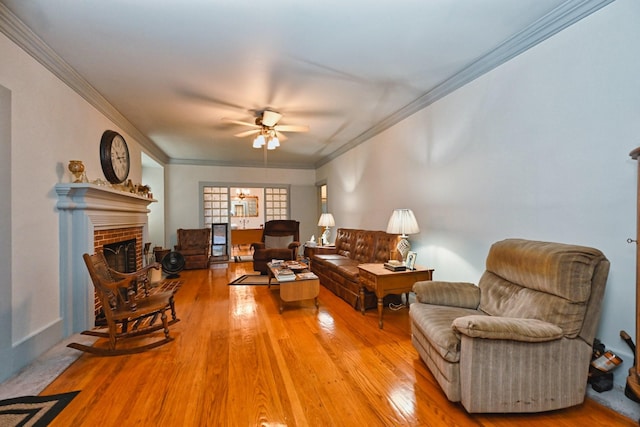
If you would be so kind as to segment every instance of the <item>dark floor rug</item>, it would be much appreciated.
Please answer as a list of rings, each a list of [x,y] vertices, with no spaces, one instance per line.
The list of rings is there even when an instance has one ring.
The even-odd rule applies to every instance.
[[[239,277],[233,281],[228,284],[231,285],[268,285],[268,275],[262,275],[256,274],[254,275],[250,274],[247,275],[243,275]],[[272,284],[277,284],[277,281],[272,280]]]
[[[29,426],[40,427],[47,426],[71,401],[80,391],[75,391],[67,393],[49,396],[27,396],[3,400],[0,400],[0,427],[10,427]]]

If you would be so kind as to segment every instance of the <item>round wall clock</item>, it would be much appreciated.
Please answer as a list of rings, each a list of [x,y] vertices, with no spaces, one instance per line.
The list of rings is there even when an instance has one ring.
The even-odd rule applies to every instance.
[[[130,168],[130,159],[127,144],[123,137],[117,132],[110,130],[106,130],[102,136],[100,146],[100,159],[103,172],[106,178],[110,183],[117,184],[124,182],[128,176]]]

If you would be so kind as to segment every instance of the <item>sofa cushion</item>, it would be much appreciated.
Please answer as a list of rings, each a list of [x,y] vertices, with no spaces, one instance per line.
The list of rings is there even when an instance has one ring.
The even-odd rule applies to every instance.
[[[414,284],[412,288],[418,302],[429,304],[452,306],[466,308],[477,309],[480,299],[480,289],[472,283],[462,282],[424,281],[419,281]]]
[[[354,282],[358,282],[359,280],[358,275],[359,277],[359,270],[356,263],[353,262],[341,264],[336,266],[336,270],[340,275],[344,277],[348,280]]]
[[[604,255],[596,249],[579,246],[545,242],[530,241],[519,239],[508,239],[492,244],[486,263],[486,270],[479,283],[481,294],[480,309],[488,315],[536,319],[555,324],[562,328],[566,337],[575,337],[581,330],[591,290],[591,282],[596,266],[604,259]]]
[[[420,303],[411,304],[409,314],[414,328],[422,334],[436,350],[441,357],[450,362],[455,363],[459,361],[460,355],[460,336],[452,327],[453,322],[456,318],[471,315],[481,314],[477,310],[454,307],[442,306]]]
[[[207,254],[207,248],[193,248],[189,249],[181,249],[178,251],[181,255],[186,256],[198,255],[202,256],[206,256]]]
[[[527,288],[552,294],[574,302],[581,303],[587,301],[590,294],[592,278],[596,265],[605,257],[598,249],[573,245],[545,242],[530,241],[519,239],[507,239],[492,244],[486,263],[486,269],[501,277],[505,280]],[[569,282],[573,286],[565,286]]]
[[[508,282],[488,271],[483,274],[481,281],[481,301],[480,308],[484,313],[494,316],[512,317],[536,319],[555,324],[562,328],[566,336],[573,338],[580,332],[586,309],[586,302],[579,303],[566,300],[551,294],[530,289]]]
[[[375,243],[376,241],[375,237],[376,233],[362,230],[357,234],[355,246],[355,251],[351,257],[360,263],[366,263],[371,262],[374,258]]]
[[[287,248],[294,240],[294,235],[282,236],[277,236],[265,235],[264,238],[265,248]]]

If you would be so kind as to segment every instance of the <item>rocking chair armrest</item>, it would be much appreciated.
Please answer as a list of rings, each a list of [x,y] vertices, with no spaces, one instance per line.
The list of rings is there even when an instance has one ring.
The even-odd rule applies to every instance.
[[[141,278],[146,278],[150,269],[153,268],[157,270],[161,268],[161,264],[157,262],[154,262],[134,272],[130,273],[124,273],[116,271],[117,270],[110,269],[110,272],[114,278],[138,278],[143,277]]]
[[[102,281],[100,285],[107,288],[113,292],[117,292],[121,289],[126,289],[131,290],[131,282],[136,278],[133,276],[129,277],[124,277],[119,280],[111,282]]]

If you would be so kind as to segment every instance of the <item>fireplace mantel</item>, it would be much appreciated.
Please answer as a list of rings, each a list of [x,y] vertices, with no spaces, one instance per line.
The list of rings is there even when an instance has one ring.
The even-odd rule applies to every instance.
[[[68,183],[64,184],[57,184],[55,188],[58,195],[59,200],[57,205],[58,209],[66,210],[87,209],[95,210],[116,211],[135,212],[148,213],[148,205],[156,200],[145,197],[132,193],[120,191],[109,187],[86,183]]]
[[[96,230],[108,230],[135,227],[143,227],[143,238],[148,238],[148,205],[156,200],[104,186],[87,183],[59,183],[54,187],[58,197],[57,208],[59,212],[60,247],[60,273],[62,314],[65,336],[92,328],[94,321],[94,295],[93,288],[82,257],[83,253],[94,253],[94,235]]]

